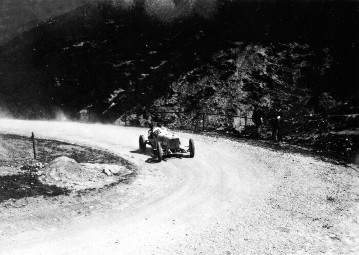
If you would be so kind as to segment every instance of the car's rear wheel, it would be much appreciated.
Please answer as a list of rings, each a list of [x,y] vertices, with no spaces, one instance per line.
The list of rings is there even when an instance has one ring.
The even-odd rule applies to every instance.
[[[146,148],[145,139],[143,135],[142,134],[139,138],[139,147],[142,152],[145,152],[146,150]]]
[[[163,156],[163,152],[162,147],[159,141],[158,140],[156,145],[157,149],[157,153],[158,161],[161,162]]]
[[[195,149],[194,142],[191,138],[189,141],[189,147],[190,157],[193,158],[195,154]]]

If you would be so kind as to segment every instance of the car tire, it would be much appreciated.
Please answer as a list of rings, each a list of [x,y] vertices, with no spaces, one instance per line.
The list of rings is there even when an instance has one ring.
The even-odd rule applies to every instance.
[[[146,148],[145,139],[143,135],[142,134],[139,138],[139,147],[142,152],[145,152],[146,150]]]
[[[159,141],[158,140],[156,145],[157,149],[157,153],[158,161],[160,162],[162,161],[163,153],[162,147]]]
[[[191,138],[189,141],[189,148],[190,154],[190,158],[193,158],[195,154],[195,149],[194,142]]]

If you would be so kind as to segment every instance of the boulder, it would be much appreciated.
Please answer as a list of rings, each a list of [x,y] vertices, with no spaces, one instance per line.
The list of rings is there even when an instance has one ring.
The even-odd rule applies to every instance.
[[[72,187],[84,179],[84,172],[81,166],[73,159],[63,156],[61,157],[57,158],[49,163],[43,170],[44,175],[40,178],[42,182],[44,182],[48,184],[52,184],[57,186],[69,188]]]

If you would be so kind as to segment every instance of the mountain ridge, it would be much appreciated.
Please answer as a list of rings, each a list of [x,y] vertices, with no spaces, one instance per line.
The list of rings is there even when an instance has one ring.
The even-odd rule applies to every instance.
[[[3,0],[0,4],[0,45],[7,43],[20,34],[29,30],[37,26],[51,18],[70,11],[88,2],[88,0],[64,0],[60,1],[50,0],[43,1],[37,0]]]

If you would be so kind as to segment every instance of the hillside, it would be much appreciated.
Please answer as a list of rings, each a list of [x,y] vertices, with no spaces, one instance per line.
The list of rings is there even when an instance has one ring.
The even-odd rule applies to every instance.
[[[324,1],[287,2],[281,1],[228,1],[218,2],[212,6],[198,4],[183,12],[186,1],[181,1],[169,11],[158,9],[143,1],[129,8],[106,1],[89,3],[63,15],[53,18],[25,32],[0,48],[0,106],[2,114],[24,118],[53,118],[64,112],[68,118],[108,121],[112,122],[130,113],[148,114],[160,111],[179,111],[185,113],[184,117],[166,116],[166,122],[181,123],[191,122],[198,112],[239,115],[250,115],[254,104],[262,105],[269,117],[274,110],[282,109],[287,119],[303,120],[303,116],[315,114],[349,114],[358,113],[358,63],[359,49],[358,34],[355,28],[359,26],[358,4],[354,2]],[[355,131],[357,119],[346,128]]]
[[[60,109],[73,114],[87,107],[101,119],[115,119],[132,108],[152,105],[155,98],[191,101],[190,109],[194,109],[193,104],[202,104],[212,94],[221,99],[217,110],[223,111],[225,107],[244,109],[255,101],[268,101],[268,94],[289,110],[298,111],[297,106],[286,104],[296,101],[300,108],[312,93],[318,98],[324,91],[329,99],[354,106],[358,93],[355,83],[357,79],[355,72],[357,68],[358,44],[353,28],[358,24],[357,11],[351,5],[332,2],[328,4],[272,3],[274,4],[224,1],[219,7],[215,17],[207,19],[197,14],[168,23],[163,23],[147,13],[142,6],[128,10],[106,3],[87,4],[69,13],[50,20],[44,24],[26,32],[3,47],[0,54],[1,70],[1,107],[22,117],[36,118],[53,115],[54,109]],[[193,90],[199,100],[188,98],[194,94],[187,91],[181,96],[174,95],[179,85],[183,87],[187,83],[187,90]],[[214,99],[204,105],[209,110],[215,110]],[[206,90],[203,97],[197,93],[200,89]],[[319,103],[310,107],[320,108]],[[208,83],[208,88],[203,88],[204,83]],[[230,91],[231,97],[226,96]]]
[[[67,12],[72,10],[89,1],[87,0],[62,0],[60,1],[54,0],[2,0],[0,4],[0,45],[6,42],[25,31],[26,31],[41,24],[50,18]]]

